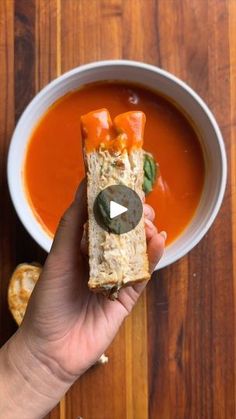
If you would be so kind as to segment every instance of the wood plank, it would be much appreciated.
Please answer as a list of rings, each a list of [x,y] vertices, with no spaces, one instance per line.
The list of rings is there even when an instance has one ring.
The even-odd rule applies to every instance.
[[[191,2],[184,0],[180,2],[173,0],[169,0],[168,3],[164,0],[160,0],[157,4],[157,8],[155,17],[156,21],[156,28],[158,28],[157,39],[157,43],[159,46],[159,56],[160,66],[176,75],[193,87],[199,94],[206,98],[208,86],[208,69],[207,65],[208,55],[208,44],[209,32],[207,23],[208,15],[208,2],[195,0]],[[206,23],[203,26],[202,22]]]
[[[233,302],[233,277],[231,231],[231,218],[227,216],[231,210],[230,172],[229,174],[228,187],[223,205],[216,222],[204,239],[189,255],[179,262],[161,272],[159,280],[151,284],[148,291],[149,335],[150,353],[149,358],[151,367],[149,379],[150,399],[149,418],[163,417],[168,418],[228,418],[235,417],[234,399],[235,395],[235,378],[232,366],[235,354],[234,339],[235,328]],[[158,2],[157,25],[159,29],[159,39],[160,61],[165,68],[172,71],[185,80],[203,96],[215,113],[221,126],[228,152],[230,152],[229,56],[227,33],[228,27],[228,13],[226,1],[213,2],[209,1],[176,2],[171,0]],[[158,319],[157,323],[153,324],[153,317]]]
[[[231,173],[231,181],[232,199],[233,209],[232,213],[233,231],[234,231],[233,240],[234,256],[236,251],[236,230],[235,232],[236,224],[236,161],[236,45],[235,41],[236,37],[236,3],[234,0],[230,0],[229,5],[229,35],[230,57],[230,88],[231,110]],[[233,261],[236,262],[236,258],[233,258]]]
[[[122,27],[122,58],[142,61],[160,66],[159,40],[158,37],[158,28],[156,24],[156,17],[158,9],[158,0],[131,0],[123,2]]]
[[[81,416],[87,419],[118,419],[122,417],[129,419],[135,418],[139,419],[147,417],[147,389],[146,385],[147,369],[147,360],[146,355],[143,351],[143,341],[146,342],[146,322],[143,322],[142,317],[146,311],[145,300],[142,298],[135,308],[132,318],[131,315],[127,320],[107,352],[109,359],[108,364],[93,367],[82,377],[76,383],[68,393],[66,399],[66,418]]]
[[[96,366],[92,368],[80,378],[68,393],[66,399],[66,418],[72,418],[80,416],[87,419],[100,418],[108,419],[111,417],[115,419],[126,417],[126,390],[125,381],[126,367],[124,359],[124,348],[125,332],[123,328],[107,352],[106,352],[109,358],[109,363],[105,365]]]
[[[231,160],[231,183],[232,205],[232,233],[233,251],[234,285],[234,305],[236,300],[236,41],[236,2],[233,0],[229,0],[229,26],[230,68],[230,88],[231,110],[231,154],[230,152]],[[234,355],[234,378],[236,383],[236,333],[235,335],[234,346],[235,350]],[[236,309],[235,314],[234,321],[236,325]],[[234,401],[235,405],[235,413],[236,411],[236,397]]]
[[[61,56],[60,51],[60,4],[58,0],[36,0],[36,22],[35,35],[36,39],[35,50],[35,77],[36,91],[40,90],[53,79],[60,75],[61,70],[60,67]]]
[[[216,7],[212,11],[213,1],[209,1],[209,25],[209,30],[210,34],[209,43],[209,103],[220,125],[224,139],[228,158],[228,175],[227,188],[223,205],[209,237],[211,244],[211,255],[209,251],[209,257],[212,257],[211,270],[210,274],[212,283],[212,347],[213,357],[211,361],[213,364],[213,411],[216,419],[221,418],[235,417],[236,415],[234,400],[236,392],[235,385],[235,377],[233,368],[234,362],[235,347],[234,337],[235,333],[234,304],[234,294],[232,232],[232,219],[228,216],[232,209],[231,180],[231,164],[230,153],[231,149],[230,128],[231,123],[229,69],[230,64],[229,57],[228,28],[229,20],[228,1],[219,2]]]
[[[15,119],[17,120],[29,102],[35,94],[35,16],[36,12],[35,7],[35,2],[34,0],[30,2],[26,1],[15,1],[14,8],[14,51],[15,55],[14,66],[14,77],[15,99]]]
[[[15,121],[17,121],[27,105],[34,96],[36,92],[35,79],[35,26],[36,12],[35,1],[27,2],[29,1],[15,1],[14,6],[14,84],[15,106],[14,110],[15,114]],[[46,255],[26,231],[20,221],[16,217],[16,227],[17,235],[15,234],[14,236],[16,252],[16,261],[15,265],[26,262],[38,261],[43,263]],[[12,270],[16,267],[13,265]]]
[[[147,316],[146,293],[145,291],[144,293],[135,307],[131,315],[126,319],[124,327],[125,327],[125,364],[126,386],[126,418],[131,419],[135,418],[139,419],[148,418],[148,388],[147,384],[148,370],[147,343]]]
[[[0,95],[0,182],[1,200],[0,209],[1,213],[0,220],[0,346],[3,345],[15,330],[16,326],[9,312],[7,304],[7,291],[8,283],[12,270],[15,265],[15,249],[14,245],[15,225],[15,216],[10,199],[7,185],[6,172],[7,151],[11,135],[14,125],[14,36],[14,6],[13,1],[4,0],[0,2]]]
[[[100,25],[101,23],[99,2],[93,0],[88,2],[83,0],[78,1],[70,0],[61,0],[61,59],[62,71],[64,72],[83,63],[94,61],[100,58],[99,48],[100,38]]]

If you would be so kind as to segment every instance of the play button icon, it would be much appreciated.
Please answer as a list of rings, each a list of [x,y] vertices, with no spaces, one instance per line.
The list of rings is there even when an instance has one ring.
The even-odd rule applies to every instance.
[[[101,191],[97,196],[95,200],[93,209],[96,222],[105,230],[110,233],[119,234],[123,234],[128,232],[135,228],[139,222],[142,216],[143,206],[141,200],[136,192],[132,189],[123,185],[112,185]]]
[[[118,216],[127,211],[128,211],[128,208],[124,207],[124,206],[117,203],[113,201],[110,201],[110,219],[112,219]]]

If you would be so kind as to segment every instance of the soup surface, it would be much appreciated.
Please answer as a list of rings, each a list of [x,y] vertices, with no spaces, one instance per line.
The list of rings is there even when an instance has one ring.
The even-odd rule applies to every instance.
[[[159,164],[160,174],[153,190],[148,196],[146,201],[155,208],[156,216],[155,221],[158,229],[167,231],[168,237],[168,243],[172,242],[183,230],[192,218],[200,199],[204,181],[204,161],[202,151],[197,136],[189,122],[177,108],[166,99],[139,86],[105,82],[86,86],[66,95],[55,103],[42,118],[32,134],[27,150],[25,164],[24,176],[29,199],[34,212],[37,218],[46,230],[53,236],[61,216],[72,201],[78,184],[84,175],[80,127],[80,116],[88,112],[100,108],[107,108],[113,118],[120,113],[135,109],[143,111],[146,115],[146,125],[144,135],[144,149],[152,153]]]

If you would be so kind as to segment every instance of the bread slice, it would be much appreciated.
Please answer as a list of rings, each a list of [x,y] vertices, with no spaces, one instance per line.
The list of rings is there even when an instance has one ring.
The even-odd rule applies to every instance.
[[[115,133],[107,110],[94,111],[102,121],[106,121],[107,132],[105,132],[105,138],[96,138],[92,144],[96,144],[95,149],[91,145],[89,135],[91,131],[91,113],[82,117],[82,131],[85,142],[85,152],[87,176],[88,222],[90,275],[88,285],[91,290],[104,293],[114,300],[118,295],[118,290],[122,287],[148,280],[150,277],[143,215],[137,227],[127,233],[119,235],[107,232],[98,225],[95,219],[93,209],[95,199],[102,190],[111,185],[124,185],[134,190],[143,201],[144,195],[142,188],[144,175],[143,166],[144,151],[141,147],[142,141],[140,137],[143,128],[137,124],[135,135],[139,142],[138,146],[127,145],[132,134],[126,126],[115,126]],[[133,113],[129,112],[117,117],[114,121],[130,118]],[[112,134],[109,136],[109,129]],[[98,125],[100,121],[95,121]]]
[[[18,326],[20,325],[23,319],[28,303],[29,299],[42,270],[42,266],[36,266],[33,264],[28,264],[24,263],[17,266],[10,280],[8,291],[8,302],[9,308]]]

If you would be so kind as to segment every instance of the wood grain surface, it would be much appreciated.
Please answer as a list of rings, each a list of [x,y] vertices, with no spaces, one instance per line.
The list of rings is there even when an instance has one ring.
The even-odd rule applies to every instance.
[[[236,319],[235,315],[236,293],[236,191],[236,0],[0,0],[0,344],[4,343],[16,329],[7,307],[7,289],[9,278],[15,266],[21,262],[37,260],[43,263],[46,255],[34,242],[26,232],[19,221],[11,204],[6,181],[6,166],[8,147],[15,124],[26,106],[36,93],[52,79],[75,66],[96,60],[122,58],[139,60],[154,64],[172,72],[184,80],[199,93],[212,109],[219,123],[224,137],[229,164],[227,190],[221,210],[213,226],[197,247],[185,258],[158,273],[149,285],[134,311],[124,324],[108,351],[109,363],[104,366],[94,367],[78,380],[58,406],[47,417],[53,419],[169,419],[236,419]]]

